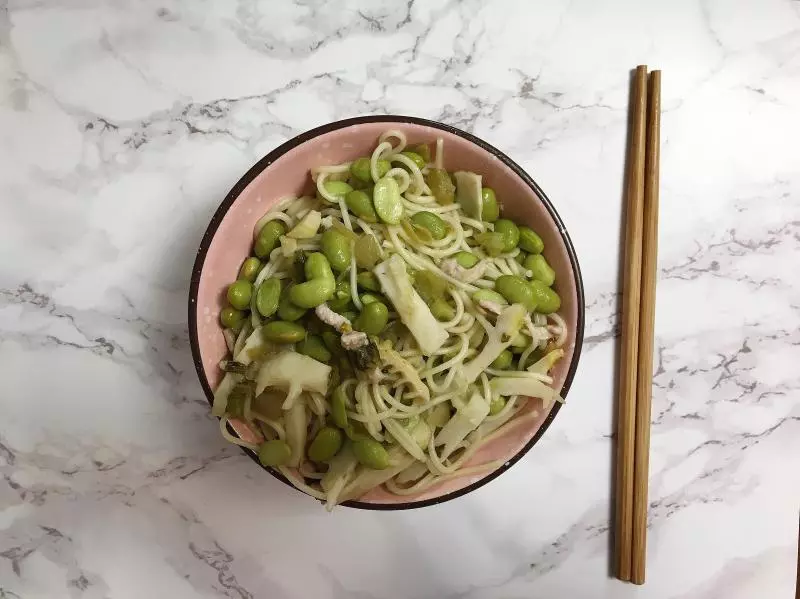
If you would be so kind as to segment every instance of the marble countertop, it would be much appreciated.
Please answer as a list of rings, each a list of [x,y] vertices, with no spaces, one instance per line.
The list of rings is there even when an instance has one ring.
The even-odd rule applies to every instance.
[[[668,599],[790,597],[794,588],[800,490],[800,292],[796,281],[800,254],[800,2],[795,0],[571,1],[252,2],[3,0],[0,4],[0,478],[0,598],[396,598],[485,599],[633,597]],[[512,470],[473,494],[440,506],[401,514],[337,509],[332,515],[270,477],[221,439],[192,367],[186,320],[190,270],[202,232],[225,193],[253,162],[286,139],[330,120],[369,113],[405,113],[443,121],[482,136],[521,163],[549,193],[572,235],[583,269],[587,300],[586,345],[568,402],[542,441]],[[647,584],[638,588],[608,578],[614,360],[617,337],[619,231],[629,69],[642,62],[663,69],[662,194]]]

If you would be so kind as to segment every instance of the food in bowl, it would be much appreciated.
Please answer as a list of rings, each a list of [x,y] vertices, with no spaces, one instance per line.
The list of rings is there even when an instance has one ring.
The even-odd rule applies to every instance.
[[[525,402],[540,401],[544,410],[561,398],[549,372],[563,356],[568,326],[558,312],[562,301],[553,287],[556,273],[544,257],[544,241],[533,229],[504,218],[501,198],[483,184],[482,173],[444,170],[442,138],[409,147],[401,130],[385,130],[371,154],[343,164],[310,167],[315,195],[284,198],[259,219],[254,228],[252,251],[227,289],[227,305],[219,314],[229,354],[219,365],[225,374],[215,390],[212,410],[226,439],[256,452],[262,465],[276,469],[297,488],[333,506],[362,496],[380,485],[394,495],[413,495],[449,479],[498,469],[504,460],[463,467],[478,449],[521,418],[536,417],[534,409],[520,413]],[[236,436],[228,431],[228,422],[249,434]]]

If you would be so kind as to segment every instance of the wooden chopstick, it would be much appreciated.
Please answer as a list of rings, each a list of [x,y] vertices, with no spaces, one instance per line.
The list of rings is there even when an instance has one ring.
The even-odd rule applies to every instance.
[[[657,70],[650,74],[648,85],[647,132],[645,163],[641,279],[636,406],[634,464],[634,485],[631,582],[643,585],[645,578],[649,458],[652,390],[656,284],[657,267],[659,188],[661,71]]]
[[[647,95],[647,66],[639,65],[635,71],[632,102],[633,107],[632,130],[629,149],[626,194],[627,201],[623,290],[621,349],[619,361],[619,386],[617,431],[615,536],[616,548],[616,575],[620,580],[629,581],[631,576],[632,558],[632,537],[635,430],[635,405],[639,332],[639,312],[641,281],[641,260],[646,132],[645,123]]]

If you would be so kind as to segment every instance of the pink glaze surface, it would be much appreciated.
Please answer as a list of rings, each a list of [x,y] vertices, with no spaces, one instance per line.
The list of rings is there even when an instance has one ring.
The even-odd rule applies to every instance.
[[[561,389],[573,358],[580,307],[578,288],[568,252],[560,231],[535,191],[498,157],[468,140],[449,132],[419,124],[396,122],[360,123],[318,135],[283,154],[253,179],[232,203],[211,240],[200,275],[197,299],[197,341],[203,370],[212,389],[218,384],[221,374],[217,365],[227,352],[219,321],[219,313],[225,304],[224,294],[228,284],[236,278],[239,267],[251,250],[254,224],[280,198],[290,195],[298,196],[313,191],[308,170],[313,166],[336,164],[370,154],[382,132],[390,128],[403,130],[410,144],[435,141],[440,136],[444,141],[444,160],[447,170],[467,170],[482,174],[484,186],[493,187],[502,205],[502,215],[536,230],[545,242],[544,255],[556,273],[555,288],[562,298],[561,314],[570,328],[564,357],[553,371],[556,387]],[[471,466],[501,460],[508,461],[524,448],[542,425],[552,408],[542,409],[540,399],[529,400],[519,416],[528,415],[503,435],[482,447],[466,466]],[[455,478],[439,484],[417,495],[398,497],[381,490],[372,491],[360,500],[369,503],[406,503],[434,499],[460,490],[487,476],[489,471],[477,475]],[[249,437],[246,427],[237,426],[237,432],[244,437]],[[535,417],[529,415],[532,410],[539,412]]]

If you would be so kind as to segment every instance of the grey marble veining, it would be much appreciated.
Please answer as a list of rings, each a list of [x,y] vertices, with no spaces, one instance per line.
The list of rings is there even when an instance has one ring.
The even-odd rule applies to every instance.
[[[800,295],[796,272],[800,255],[800,3],[794,0],[568,1],[249,2],[4,0],[0,7],[0,598],[145,598],[149,597],[521,599],[558,596],[687,599],[789,597],[794,585],[800,488]],[[587,288],[587,330],[581,365],[566,406],[537,447],[509,472],[478,492],[450,503],[410,513],[326,512],[273,479],[221,440],[192,368],[185,317],[190,270],[201,235],[223,195],[254,161],[296,133],[332,120],[372,113],[404,113],[440,120],[473,132],[507,152],[536,178],[557,206],[576,245]],[[664,69],[659,275],[651,466],[648,583],[636,589],[608,578],[615,343],[618,332],[620,219],[629,69],[640,62]]]

